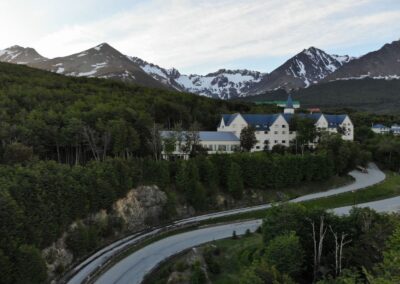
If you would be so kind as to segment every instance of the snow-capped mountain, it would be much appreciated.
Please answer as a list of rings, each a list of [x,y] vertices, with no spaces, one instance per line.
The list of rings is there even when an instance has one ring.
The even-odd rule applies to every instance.
[[[186,75],[173,68],[167,69],[138,58],[124,55],[106,43],[101,44],[85,51],[68,56],[49,59],[42,56],[33,49],[14,46],[0,51],[0,61],[21,64],[26,64],[33,67],[71,76],[81,76],[116,79],[152,87],[161,87],[183,92],[189,92],[214,98],[227,99],[254,95],[281,88],[286,90],[304,88],[317,83],[341,79],[354,79],[367,77],[393,79],[400,79],[400,41],[396,41],[382,47],[379,51],[369,53],[359,58],[351,57],[347,55],[331,55],[315,47],[305,49],[268,74],[256,71],[242,70],[232,70],[222,69],[216,72],[205,75]]]
[[[340,80],[357,79],[361,79],[367,77],[379,79],[400,79],[400,40],[387,44],[386,44],[379,50],[371,52],[352,61],[341,68],[336,72],[328,76],[324,81]]]
[[[166,85],[170,86],[170,87],[179,91],[186,91],[186,89],[180,85],[176,83],[175,79],[179,78],[181,75],[178,70],[174,68],[168,69],[163,68],[157,65],[150,63],[147,62],[137,57],[127,57],[138,66],[145,72],[156,80],[161,82]]]
[[[46,58],[40,55],[35,49],[27,47],[27,48],[22,47],[17,45],[16,45],[3,50],[0,50],[0,62],[5,62],[19,64],[27,64],[35,62],[39,62],[45,60],[46,60]]]
[[[288,90],[306,87],[319,82],[326,77],[335,71],[355,58],[346,55],[342,56],[336,55],[330,55],[320,49],[313,47],[304,50],[288,60],[282,65],[267,75],[257,84],[252,87],[248,93],[253,94],[261,93],[270,90],[282,88]]]
[[[129,82],[132,82],[151,87],[161,87],[165,88],[165,85],[154,79],[146,73],[126,56],[106,43],[103,43],[95,47],[69,56],[56,58],[28,64],[33,67],[50,71],[60,74],[71,76],[83,77],[91,77],[117,79]]]
[[[230,70],[222,69],[216,72],[208,74],[204,76],[198,75],[182,75],[175,79],[178,84],[183,87],[186,91],[210,97],[217,97],[221,99],[229,99],[238,97],[248,92],[251,87],[262,79],[264,75],[261,72],[245,70]]]
[[[142,70],[154,78],[168,85],[177,90],[189,92],[209,97],[224,99],[228,99],[240,96],[248,91],[255,83],[259,82],[264,75],[263,73],[257,71],[241,70],[231,70],[221,69],[216,72],[205,75],[186,75],[180,74],[178,70],[174,69],[166,69],[154,64],[145,61],[136,57],[130,58],[143,69]]]

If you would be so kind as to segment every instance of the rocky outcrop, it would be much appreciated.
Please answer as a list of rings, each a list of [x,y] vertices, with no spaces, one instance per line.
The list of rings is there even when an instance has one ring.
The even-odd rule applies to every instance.
[[[48,273],[50,279],[54,278],[58,274],[63,273],[65,268],[71,264],[73,260],[73,256],[71,252],[67,250],[65,244],[66,234],[64,234],[63,237],[58,240],[49,247],[42,251],[43,258],[45,259],[47,265]]]
[[[113,207],[113,214],[123,219],[127,227],[127,231],[135,231],[149,225],[158,223],[164,207],[167,201],[167,195],[156,186],[141,186],[130,191],[125,198],[118,200]]]
[[[79,220],[70,225],[69,230],[58,240],[49,247],[43,250],[42,254],[47,264],[49,279],[53,279],[63,273],[75,260],[73,254],[66,248],[66,240],[68,237],[68,232],[72,232],[80,226],[102,226],[113,219],[118,218],[123,221],[122,231],[115,230],[112,237],[114,239],[120,237],[124,234],[141,230],[148,226],[159,223],[167,200],[167,195],[156,186],[140,186],[129,191],[125,198],[123,198],[115,202],[110,212],[103,210],[89,216],[83,220]],[[100,245],[113,240],[113,239],[105,239],[99,240]]]

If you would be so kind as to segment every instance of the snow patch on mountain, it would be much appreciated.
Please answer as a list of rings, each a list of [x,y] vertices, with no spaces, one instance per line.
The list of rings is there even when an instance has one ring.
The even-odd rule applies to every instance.
[[[16,45],[13,46],[3,50],[0,50],[0,60],[1,62],[5,62],[17,64],[28,64],[32,62],[44,60],[45,58],[38,54],[34,49],[30,48],[26,48]]]
[[[307,87],[313,84],[317,83],[328,75],[334,72],[339,68],[353,59],[352,57],[346,55],[342,56],[338,55],[330,55],[321,50],[314,47],[309,48],[304,50],[293,58],[293,62],[290,67],[291,72],[295,78],[300,78],[304,83],[304,87]]]
[[[222,69],[216,72],[205,75],[195,75],[197,74],[188,75],[180,74],[176,68],[166,69],[154,64],[145,61],[136,57],[129,57],[133,62],[140,66],[141,69],[149,75],[165,84],[170,86],[177,90],[189,92],[209,97],[224,99],[241,96],[243,94],[249,89],[251,85],[260,81],[263,75],[261,72],[245,70],[228,70]]]
[[[98,71],[98,70],[107,66],[107,62],[103,62],[101,63],[97,63],[90,66],[93,68],[91,71],[85,72],[81,72],[76,75],[76,76],[81,77],[91,77],[95,75]]]
[[[360,80],[368,78],[372,79],[387,80],[396,80],[400,79],[400,75],[395,75],[377,76],[370,76],[370,74],[365,74],[355,77],[349,77],[341,78],[337,78],[333,80],[329,80],[331,81],[350,80]]]
[[[259,82],[262,76],[262,73],[253,71],[243,70],[221,70],[216,73],[212,73],[205,76],[197,75],[182,75],[176,78],[176,82],[188,91],[194,93],[209,97],[216,97],[222,99],[228,99],[240,96],[245,93],[251,84]]]

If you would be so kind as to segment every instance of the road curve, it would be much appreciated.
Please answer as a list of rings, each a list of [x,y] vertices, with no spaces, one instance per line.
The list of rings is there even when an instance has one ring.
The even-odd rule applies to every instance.
[[[250,221],[204,228],[172,236],[166,238],[151,244],[137,251],[124,259],[101,276],[96,282],[96,284],[112,284],[110,283],[127,284],[140,283],[148,272],[152,269],[159,263],[165,259],[178,253],[186,249],[215,240],[227,238],[232,236],[234,230],[239,235],[244,234],[247,229],[253,232],[261,225],[262,220],[252,220]]]
[[[363,173],[359,171],[353,171],[348,174],[354,178],[354,182],[348,185],[332,189],[327,191],[305,195],[289,201],[290,202],[299,202],[326,197],[343,193],[348,192],[354,191],[366,188],[381,182],[385,179],[385,175],[374,163],[370,163],[368,167],[368,173]],[[249,207],[230,210],[198,216],[196,216],[175,222],[175,224],[179,224],[179,225],[187,223],[196,222],[237,214],[260,210],[270,208],[272,204],[264,204],[262,205]]]
[[[96,253],[74,268],[70,273],[74,275],[66,282],[69,284],[80,284],[92,273],[105,263],[115,254],[152,235],[156,235],[161,229],[159,228],[143,234],[135,234],[109,245]],[[349,185],[329,190],[324,192],[306,195],[292,200],[289,202],[297,202],[330,196],[350,191],[354,191],[377,184],[385,179],[385,174],[374,164],[370,164],[368,168],[368,172],[367,174],[356,171],[348,173],[356,180]],[[272,204],[266,204],[262,205],[230,210],[193,217],[174,222],[171,226],[173,227],[206,220],[242,213],[260,210],[269,208]]]
[[[239,235],[244,234],[247,229],[254,231],[261,225],[262,221],[261,219],[243,222],[204,228],[176,235],[166,238],[151,244],[137,251],[121,261],[103,274],[96,282],[96,284],[130,284],[141,283],[148,272],[155,268],[161,262],[169,257],[192,247],[200,245],[211,241],[231,237],[234,230]],[[397,197],[388,199],[356,205],[358,207],[369,207],[379,212],[400,212],[400,197]],[[353,206],[347,206],[331,210],[338,214],[348,214]]]

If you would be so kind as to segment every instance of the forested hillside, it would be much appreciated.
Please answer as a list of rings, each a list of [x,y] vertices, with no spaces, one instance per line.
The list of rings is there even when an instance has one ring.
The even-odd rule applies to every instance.
[[[151,143],[155,127],[168,128],[179,122],[185,129],[196,121],[204,129],[215,130],[221,113],[272,111],[271,107],[255,107],[249,104],[213,100],[185,93],[172,92],[160,89],[154,89],[132,85],[110,80],[67,77],[12,64],[0,63],[0,126],[1,152],[5,151],[6,146],[16,141],[32,147],[34,154],[43,159],[51,159],[72,164],[85,162],[91,159],[99,160],[109,156],[144,156],[151,155],[154,148]]]
[[[400,80],[393,79],[393,80],[376,79],[366,78],[367,79],[345,80],[341,80],[318,84],[302,89],[292,91],[293,99],[300,101],[302,107],[306,108],[311,107],[319,107],[323,109],[342,108],[352,108],[361,111],[366,111],[382,113],[395,113],[400,111]],[[287,92],[279,90],[256,96],[252,96],[240,99],[244,101],[282,100],[287,99]]]
[[[116,201],[126,195],[129,190],[139,185],[158,185],[168,197],[163,216],[167,221],[175,217],[177,205],[193,208],[191,213],[215,210],[218,198],[223,196],[226,202],[225,206],[253,195],[255,192],[276,195],[278,190],[282,199],[287,197],[285,190],[289,187],[298,189],[301,184],[329,181],[332,176],[345,174],[359,164],[365,164],[370,158],[369,150],[374,154],[374,158],[388,168],[396,170],[400,164],[399,141],[392,137],[374,137],[368,127],[355,135],[366,148],[354,143],[346,142],[335,136],[325,138],[316,151],[309,149],[300,155],[297,148],[275,149],[274,153],[239,153],[232,155],[197,156],[187,161],[168,162],[159,160],[160,144],[157,130],[178,125],[188,128],[198,123],[202,129],[214,130],[222,113],[243,112],[261,113],[280,111],[272,106],[258,106],[243,102],[230,102],[205,98],[194,95],[147,88],[109,80],[67,77],[18,65],[0,64],[0,276],[0,283],[45,283],[48,279],[46,263],[52,262],[54,257],[44,259],[41,251],[67,233],[66,241],[67,249],[73,253],[75,261],[96,249],[107,241],[120,236],[125,223],[109,218],[100,224],[88,222],[82,227],[71,228],[71,224],[102,210],[107,213]],[[55,273],[59,275],[70,267],[58,266]],[[367,120],[360,115],[358,121],[362,124]]]

